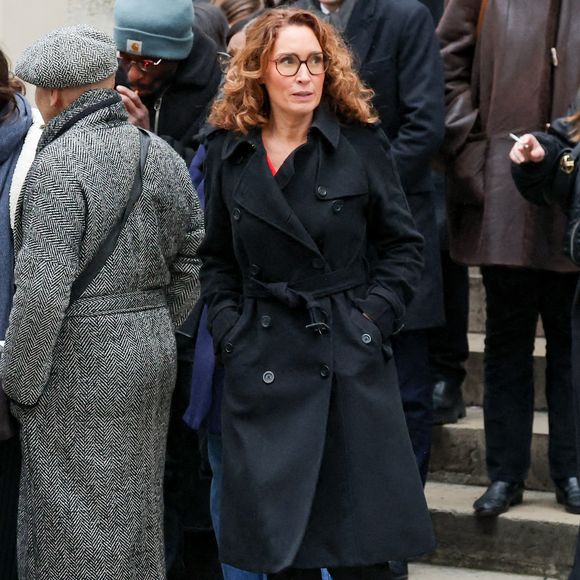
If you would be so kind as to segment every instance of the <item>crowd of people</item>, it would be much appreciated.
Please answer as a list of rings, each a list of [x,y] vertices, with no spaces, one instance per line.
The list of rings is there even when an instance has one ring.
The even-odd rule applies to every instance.
[[[467,355],[468,267],[480,266],[486,293],[485,387],[484,412],[489,487],[473,505],[475,517],[493,519],[524,500],[534,411],[533,346],[539,317],[546,335],[546,390],[550,431],[549,462],[557,500],[569,512],[580,513],[577,449],[580,443],[580,373],[573,360],[580,335],[576,291],[580,253],[579,109],[580,66],[566,55],[578,54],[580,15],[572,0],[528,4],[514,0],[216,0],[115,0],[113,37],[86,25],[63,27],[40,38],[12,66],[0,50],[0,269],[0,578],[8,580],[114,579],[177,580],[185,579],[184,530],[194,521],[215,530],[223,580],[402,580],[408,577],[408,561],[432,552],[436,543],[423,491],[427,479],[433,425],[456,422],[466,415],[461,387]],[[35,108],[26,99],[24,82],[35,86]],[[570,578],[580,578],[580,556]]]

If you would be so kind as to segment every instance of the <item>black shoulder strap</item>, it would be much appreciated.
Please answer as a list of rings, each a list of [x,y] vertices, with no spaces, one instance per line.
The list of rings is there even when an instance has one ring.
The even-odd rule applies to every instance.
[[[140,197],[142,190],[142,175],[151,139],[150,134],[139,127],[140,145],[140,157],[135,176],[126,206],[119,220],[112,228],[89,263],[87,263],[82,271],[72,285],[70,299],[71,304],[82,295],[89,285],[100,272],[116,247],[120,234],[123,229],[132,210]]]

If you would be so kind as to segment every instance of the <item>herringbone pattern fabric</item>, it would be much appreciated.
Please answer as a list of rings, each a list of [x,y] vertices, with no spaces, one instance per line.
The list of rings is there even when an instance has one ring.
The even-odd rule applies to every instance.
[[[162,482],[168,414],[176,369],[174,329],[190,311],[197,296],[199,262],[195,254],[203,233],[200,210],[184,163],[163,141],[153,137],[144,172],[144,190],[122,233],[116,250],[82,297],[69,308],[70,286],[124,208],[138,159],[139,140],[136,129],[128,125],[121,103],[91,114],[53,142],[55,133],[69,117],[92,104],[111,97],[112,91],[94,91],[86,94],[47,127],[39,145],[39,154],[26,181],[15,233],[17,250],[16,277],[17,289],[7,340],[3,371],[7,394],[19,404],[13,407],[22,425],[23,459],[19,522],[19,576],[24,580],[159,580],[165,578],[162,525]]]

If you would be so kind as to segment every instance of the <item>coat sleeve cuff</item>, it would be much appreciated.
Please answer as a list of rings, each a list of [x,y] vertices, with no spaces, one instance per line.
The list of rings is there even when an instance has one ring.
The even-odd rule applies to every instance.
[[[356,304],[359,309],[366,314],[379,329],[384,340],[401,331],[404,326],[402,322],[402,313],[398,315],[392,303],[386,298],[380,295],[370,293],[367,298],[357,300]]]

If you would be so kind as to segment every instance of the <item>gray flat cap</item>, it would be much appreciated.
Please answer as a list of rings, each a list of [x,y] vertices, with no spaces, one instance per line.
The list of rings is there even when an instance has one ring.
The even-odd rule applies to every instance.
[[[16,76],[33,85],[45,88],[65,88],[82,86],[96,83],[114,74],[117,69],[116,47],[112,38],[106,34],[86,25],[77,25],[58,29],[41,38],[24,52],[14,68]]]

